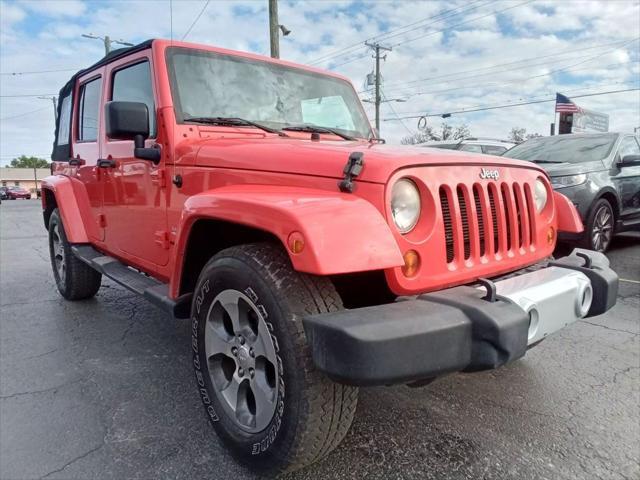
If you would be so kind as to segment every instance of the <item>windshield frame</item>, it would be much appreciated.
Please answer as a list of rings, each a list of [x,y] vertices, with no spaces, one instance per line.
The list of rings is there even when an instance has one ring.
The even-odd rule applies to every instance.
[[[609,147],[605,154],[600,159],[571,162],[567,162],[558,160],[558,163],[568,163],[573,165],[577,165],[591,161],[600,161],[604,163],[612,156],[612,152],[616,151],[621,137],[618,133],[612,132],[605,133],[594,133],[571,135],[561,135],[568,140],[596,138],[600,137],[609,136],[611,140]],[[502,153],[501,156],[515,160],[535,162],[535,160],[524,159],[510,156],[509,153],[530,142],[532,143],[537,142],[541,144],[552,140],[549,139],[558,139],[559,135],[553,135],[555,136],[536,137],[516,145]]]
[[[356,107],[366,123],[367,129],[366,136],[361,136],[361,132],[339,129],[339,131],[354,137],[367,140],[375,137],[374,129],[355,89],[350,81],[339,77],[305,68],[283,64],[279,62],[272,62],[267,59],[254,58],[211,50],[178,46],[173,46],[165,49],[165,57],[166,69],[169,81],[169,89],[177,124],[189,124],[181,104],[173,58],[177,54],[187,54],[206,57],[223,57],[240,63],[257,64],[264,64],[303,74],[327,79],[345,85],[352,92]],[[263,123],[267,123],[270,127],[272,122],[259,121]],[[321,124],[317,127],[328,128]],[[282,128],[290,125],[286,123]]]

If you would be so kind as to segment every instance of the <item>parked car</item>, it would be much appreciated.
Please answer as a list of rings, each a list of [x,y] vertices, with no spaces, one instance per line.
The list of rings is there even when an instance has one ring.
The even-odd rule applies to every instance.
[[[634,135],[618,133],[600,133],[596,134],[573,134],[532,138],[505,153],[506,157],[531,161],[543,167],[551,177],[551,183],[554,188],[569,198],[577,208],[586,228],[582,234],[562,234],[560,239],[569,242],[576,242],[583,247],[603,252],[607,250],[615,233],[627,230],[640,230],[640,144]]]
[[[19,198],[24,199],[31,199],[31,195],[30,191],[23,188],[19,186],[11,186],[7,187],[6,194],[7,199],[11,200],[15,200]]]
[[[529,348],[570,323],[608,311],[616,302],[617,277],[603,254],[582,250],[550,262],[558,231],[577,232],[583,228],[576,209],[563,195],[555,192],[540,165],[501,157],[472,155],[466,152],[386,145],[376,137],[351,82],[337,74],[258,55],[176,41],[154,40],[114,52],[73,76],[60,92],[51,176],[42,181],[42,204],[55,285],[64,299],[78,300],[95,296],[105,275],[177,317],[190,319],[195,380],[207,416],[223,442],[238,459],[264,474],[296,470],[324,457],[341,443],[353,420],[360,386],[407,384],[417,386],[450,372],[491,370],[523,357]]]
[[[464,139],[445,141],[437,141],[429,142],[419,145],[426,147],[465,151],[479,153],[494,155],[501,155],[506,151],[516,145],[515,143],[505,140],[477,137],[470,137]]]

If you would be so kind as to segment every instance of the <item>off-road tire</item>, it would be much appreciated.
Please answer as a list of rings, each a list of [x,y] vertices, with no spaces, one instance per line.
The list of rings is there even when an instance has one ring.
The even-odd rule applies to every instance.
[[[68,241],[62,220],[57,207],[51,214],[48,225],[49,249],[53,274],[58,290],[63,297],[68,300],[80,300],[90,298],[94,296],[100,288],[102,275],[75,256],[71,250],[71,246]],[[56,235],[59,235],[60,247],[64,256],[65,268],[65,272],[61,276],[56,263]]]
[[[611,244],[612,238],[615,231],[615,214],[612,206],[607,199],[602,198],[595,202],[589,212],[585,226],[585,230],[580,244],[585,248],[602,252],[606,252]],[[610,230],[609,236],[603,248],[594,242],[595,229],[603,229],[599,222],[601,213],[604,208],[606,212],[608,212],[610,224],[606,227],[611,229]]]
[[[196,379],[205,410],[216,432],[238,461],[263,474],[275,474],[299,469],[324,457],[340,444],[350,427],[356,410],[358,389],[336,383],[314,368],[302,323],[303,316],[343,309],[342,302],[333,285],[328,279],[296,272],[292,268],[288,257],[281,247],[266,242],[232,247],[215,254],[203,269],[197,283],[192,306],[192,345]],[[280,368],[277,407],[270,423],[259,433],[249,433],[241,429],[223,407],[217,395],[210,377],[204,341],[207,316],[212,303],[219,293],[231,289],[246,293],[264,314],[275,345]]]

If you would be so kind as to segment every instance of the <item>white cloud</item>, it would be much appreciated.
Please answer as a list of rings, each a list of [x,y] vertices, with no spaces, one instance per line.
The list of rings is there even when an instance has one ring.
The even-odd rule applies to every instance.
[[[626,88],[639,80],[639,43],[582,51],[574,50],[640,36],[640,10],[638,1],[539,1],[478,19],[488,13],[517,4],[504,2],[468,12],[468,1],[379,1],[367,3],[346,1],[279,1],[280,21],[293,31],[291,35],[281,40],[281,57],[304,64],[354,45],[344,53],[318,65],[338,65],[335,70],[351,78],[358,91],[362,89],[364,78],[374,68],[371,53],[362,45],[365,39],[401,29],[399,34],[380,42],[395,45],[382,66],[387,98],[406,98],[407,102],[382,105],[383,119],[394,119],[392,107],[399,113],[445,112],[475,105],[496,105],[531,98],[551,98],[557,90],[575,93]],[[135,42],[155,37],[169,38],[171,30],[168,0],[97,1],[93,0],[48,1],[25,0],[0,2],[0,71],[6,72],[84,68],[103,56],[103,47],[100,41],[81,38],[83,32]],[[269,50],[266,1],[212,1],[189,35],[190,41],[267,54]],[[474,134],[502,137],[515,125],[546,134],[553,119],[553,102],[535,105],[453,116],[446,121],[452,124],[467,123]],[[0,162],[6,162],[10,155],[49,153],[52,144],[53,110],[45,109],[39,112],[0,122]],[[611,128],[629,130],[639,125],[638,92],[580,99],[579,104],[611,115]],[[0,76],[0,94],[55,94],[73,72],[51,72],[43,75]],[[204,4],[203,0],[173,0],[173,36],[178,39],[183,36]],[[0,98],[0,118],[11,117],[47,106],[47,101],[31,97]],[[382,134],[391,143],[398,143],[407,132],[399,121],[382,122]],[[569,72],[547,73],[585,61]],[[477,72],[439,78],[432,78],[471,70]],[[406,121],[407,128],[415,130],[416,119]],[[438,31],[462,22],[468,22],[452,30]],[[486,68],[512,62],[511,71],[507,66]],[[365,104],[366,111],[372,114],[372,105]],[[537,62],[521,60],[542,57]],[[567,52],[554,58],[548,55]]]

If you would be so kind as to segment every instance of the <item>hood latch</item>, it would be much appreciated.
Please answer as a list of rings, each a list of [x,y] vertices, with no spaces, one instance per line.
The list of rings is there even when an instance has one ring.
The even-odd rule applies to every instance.
[[[346,193],[352,193],[354,188],[353,179],[361,173],[364,166],[363,152],[352,152],[349,157],[348,161],[345,166],[343,171],[344,177],[338,184],[340,191]]]

